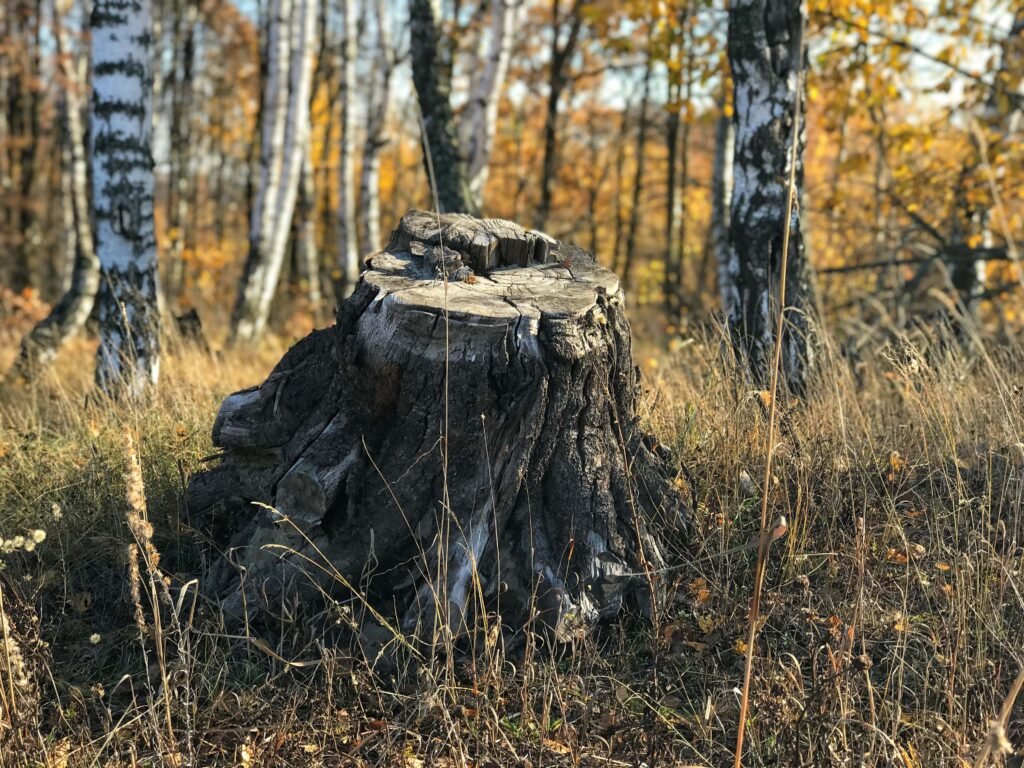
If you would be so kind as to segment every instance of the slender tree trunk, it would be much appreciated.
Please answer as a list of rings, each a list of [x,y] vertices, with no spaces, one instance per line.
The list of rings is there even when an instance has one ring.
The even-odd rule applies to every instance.
[[[976,117],[974,136],[976,171],[984,175],[976,182],[988,186],[994,175],[991,166],[993,157],[1014,146],[1024,113],[1024,8],[1017,8],[1009,33],[1002,43],[1000,62],[992,80],[995,86]],[[972,263],[954,262],[947,266],[964,307],[970,316],[976,316],[985,287],[987,267],[986,260],[978,258]],[[993,214],[1006,215],[996,210],[997,200],[993,199],[987,207],[976,207],[968,202],[965,218],[970,219],[970,227],[980,240],[982,247],[992,247],[995,241],[992,229]],[[1009,222],[1003,221],[1003,235],[1009,235]],[[986,132],[995,138],[991,144],[986,141]]]
[[[458,144],[450,98],[450,82],[451,62],[445,59],[451,54],[438,31],[439,10],[435,0],[410,0],[410,37],[413,78],[423,123],[424,161],[428,177],[434,181],[439,209],[444,212],[478,213],[469,185],[464,160]]]
[[[615,172],[614,223],[614,239],[612,253],[612,271],[617,274],[621,274],[622,262],[622,247],[625,229],[625,219],[622,202],[625,184],[625,148],[629,125],[629,117],[632,110],[632,100],[628,99],[622,111],[619,135],[619,139],[616,143]]]
[[[675,246],[679,230],[682,210],[677,193],[677,161],[679,137],[681,84],[675,76],[670,74],[668,85],[668,112],[666,122],[667,175],[666,182],[667,192],[666,215],[666,240],[664,261],[663,296],[667,323],[673,324],[679,313],[679,292],[675,284],[677,272],[675,267],[676,253]]]
[[[791,134],[803,94],[802,73],[805,51],[802,41],[802,14],[799,0],[737,0],[730,10],[728,49],[734,84],[735,124],[735,169],[736,179],[732,199],[724,306],[732,308],[728,320],[736,349],[749,366],[755,385],[764,386],[769,378],[769,366],[774,339],[774,317],[777,311],[790,163],[795,162],[795,177],[798,190],[803,184],[803,125],[801,120],[796,157],[790,157]],[[805,260],[798,195],[795,197],[790,229],[783,348],[783,379],[792,391],[803,392],[812,352],[808,314],[812,312],[809,267]]]
[[[558,147],[557,140],[560,100],[568,81],[566,69],[576,49],[582,28],[583,18],[580,9],[580,0],[574,0],[570,15],[568,36],[563,44],[560,40],[560,0],[553,0],[553,27],[549,84],[544,133],[544,147],[542,167],[540,200],[535,216],[535,228],[542,231],[546,228],[552,202],[552,187],[558,167]]]
[[[149,0],[95,0],[91,18],[91,69],[94,77],[90,129],[93,222],[96,228],[96,248],[104,278],[99,300],[100,346],[97,355],[96,382],[104,392],[137,397],[158,378],[160,356],[156,245],[153,215],[153,163],[150,145],[152,125],[152,20]]]
[[[58,4],[54,6],[53,30],[58,64],[66,84],[63,99],[62,153],[68,157],[62,169],[62,187],[67,196],[65,204],[69,207],[73,256],[64,295],[49,314],[22,340],[19,357],[11,373],[30,380],[54,358],[62,345],[84,325],[92,311],[100,282],[100,263],[95,250],[89,216],[88,171],[84,129],[82,123],[82,99],[85,89],[74,54],[67,43],[67,34]]]
[[[482,208],[502,91],[507,73],[523,0],[490,0],[491,23],[488,36],[482,36],[476,69],[472,76],[469,98],[460,122],[460,144],[465,152],[468,182],[476,207]]]
[[[305,145],[309,132],[309,110],[316,17],[312,0],[297,0],[294,9],[290,0],[275,0],[271,5],[267,52],[267,76],[263,104],[262,143],[260,177],[251,216],[249,253],[233,319],[233,341],[250,342],[257,340],[265,330],[285,257],[290,226],[294,210]]]
[[[368,253],[377,252],[382,247],[380,213],[380,176],[381,152],[387,144],[387,122],[390,105],[390,91],[394,60],[394,54],[390,27],[391,21],[386,0],[374,0],[377,34],[377,47],[374,59],[373,86],[370,101],[360,180],[361,229],[360,236],[363,249]]]
[[[316,229],[315,216],[316,194],[310,141],[307,140],[307,146],[302,165],[297,202],[293,219],[293,254],[296,281],[300,290],[304,293],[314,316],[318,315],[322,299],[320,288],[320,276],[319,261],[316,242]]]
[[[587,195],[587,222],[589,234],[589,251],[594,257],[595,261],[600,261],[598,257],[598,237],[599,233],[598,210],[598,205],[600,194],[609,174],[610,164],[607,158],[601,163],[601,143],[595,119],[595,110],[591,109],[588,113],[588,133],[589,165],[594,171],[586,189]]]
[[[690,105],[693,99],[693,86],[694,76],[692,56],[688,52],[686,56],[684,103],[687,105],[686,118],[683,122],[680,153],[681,157],[679,198],[680,206],[679,227],[676,256],[673,261],[676,272],[673,281],[677,293],[676,300],[677,313],[672,323],[678,323],[685,297],[684,274],[684,267],[687,262],[688,212],[686,206],[689,188],[691,139],[693,127],[690,117]],[[703,291],[706,273],[706,263],[702,263],[696,275],[695,295],[699,296]]]
[[[634,181],[632,189],[630,214],[626,239],[625,254],[622,277],[624,291],[628,291],[631,285],[631,275],[636,249],[636,236],[639,224],[645,172],[645,161],[649,112],[650,83],[652,73],[653,59],[649,47],[650,40],[648,38],[648,48],[644,73],[635,151],[636,155]]]
[[[355,185],[355,113],[356,63],[358,51],[357,6],[355,0],[344,0],[344,29],[342,59],[342,85],[344,96],[342,107],[341,141],[339,165],[339,178],[340,184],[338,218],[339,266],[342,276],[337,292],[340,301],[351,293],[359,279],[360,261],[357,235]]]
[[[717,282],[722,304],[722,315],[729,319],[737,309],[732,302],[734,295],[732,291],[729,264],[730,251],[729,240],[731,201],[733,190],[733,174],[735,135],[734,118],[727,113],[727,97],[724,92],[720,97],[719,114],[715,126],[715,138],[711,193],[712,212],[709,233],[709,245],[717,270]]]
[[[184,253],[186,240],[185,231],[189,217],[189,198],[192,150],[192,107],[195,30],[198,13],[198,3],[194,0],[178,0],[175,7],[170,89],[171,93],[170,140],[167,210],[167,233],[169,242],[167,282],[164,288],[169,300],[178,298],[184,289],[185,275]]]

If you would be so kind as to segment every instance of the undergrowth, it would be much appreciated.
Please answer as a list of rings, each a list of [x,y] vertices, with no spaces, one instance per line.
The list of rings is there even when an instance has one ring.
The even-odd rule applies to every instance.
[[[687,529],[663,532],[669,547],[671,595],[655,627],[629,619],[570,646],[550,647],[539,637],[512,653],[494,642],[447,647],[435,662],[384,675],[350,633],[320,631],[301,605],[285,605],[271,633],[228,633],[218,609],[200,590],[216,555],[192,527],[183,503],[184,485],[212,454],[208,432],[222,397],[261,380],[285,347],[280,341],[257,354],[172,349],[151,403],[132,408],[98,399],[91,388],[91,346],[79,341],[35,387],[8,386],[0,394],[0,564],[3,611],[0,646],[0,765],[43,765],[718,766],[731,763],[745,644],[744,626],[752,581],[766,422],[766,396],[742,385],[714,335],[636,357],[645,370],[645,419],[689,471],[682,491],[691,505]],[[893,333],[862,358],[850,361],[827,348],[808,398],[784,401],[769,508],[789,521],[788,535],[771,550],[757,644],[745,766],[971,766],[988,741],[993,765],[1019,765],[1024,751],[1024,703],[1017,703],[1004,730],[991,728],[1024,661],[1024,348]]]

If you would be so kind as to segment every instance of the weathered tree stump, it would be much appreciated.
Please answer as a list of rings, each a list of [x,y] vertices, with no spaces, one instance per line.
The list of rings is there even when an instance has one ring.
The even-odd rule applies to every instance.
[[[444,625],[459,632],[484,611],[499,611],[506,626],[519,627],[535,617],[563,639],[629,605],[649,613],[664,559],[652,530],[658,518],[675,525],[682,513],[666,451],[642,431],[637,418],[638,374],[631,361],[630,334],[618,279],[582,251],[506,221],[483,220],[413,211],[406,215],[384,251],[371,257],[354,295],[339,309],[336,327],[312,333],[290,350],[262,385],[226,398],[212,428],[214,443],[224,451],[219,466],[192,479],[187,506],[230,536],[234,561],[245,569],[227,568],[217,586],[229,610],[252,612],[287,589],[358,589],[380,613],[414,633]]]

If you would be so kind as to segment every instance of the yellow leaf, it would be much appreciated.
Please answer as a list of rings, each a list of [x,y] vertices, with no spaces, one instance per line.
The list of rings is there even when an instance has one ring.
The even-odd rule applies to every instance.
[[[741,638],[737,638],[734,644],[734,648],[735,652],[739,655],[745,655],[747,652],[749,646],[745,640]]]
[[[952,567],[950,563],[946,561],[937,561],[935,565],[936,569],[942,572],[946,572],[950,571]]]
[[[887,560],[892,563],[903,565],[907,564],[908,560],[908,555],[894,548],[889,548],[887,555]]]
[[[543,746],[550,751],[562,755],[569,755],[573,752],[569,747],[551,739],[545,738],[543,740]]]

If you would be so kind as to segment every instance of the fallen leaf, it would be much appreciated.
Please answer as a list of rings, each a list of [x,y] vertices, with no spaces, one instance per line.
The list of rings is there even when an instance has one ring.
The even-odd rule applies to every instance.
[[[542,743],[545,748],[554,753],[562,755],[568,755],[572,754],[572,750],[567,746],[551,739],[544,738]]]
[[[887,555],[887,560],[892,563],[904,565],[908,563],[908,555],[894,548],[889,548]]]

